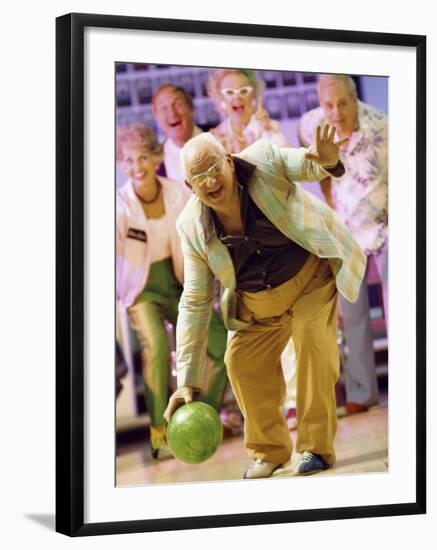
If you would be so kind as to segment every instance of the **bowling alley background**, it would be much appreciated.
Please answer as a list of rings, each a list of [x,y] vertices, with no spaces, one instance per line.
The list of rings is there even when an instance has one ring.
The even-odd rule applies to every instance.
[[[153,117],[151,103],[154,92],[162,85],[170,82],[186,89],[192,96],[195,109],[195,123],[206,131],[220,123],[220,118],[206,92],[206,83],[210,69],[202,67],[176,66],[131,63],[116,63],[116,126],[125,126],[137,122],[153,128],[163,141],[163,136]],[[305,112],[318,106],[316,87],[318,74],[286,71],[275,71],[257,70],[256,75],[265,83],[264,106],[271,118],[278,121],[284,134],[292,146],[299,146],[297,135],[297,127],[299,119]],[[384,77],[355,76],[354,79],[360,99],[384,112],[388,112],[388,79]],[[124,183],[126,177],[117,169],[117,187]],[[311,185],[307,188],[322,198],[318,185]]]
[[[115,68],[116,126],[125,126],[138,122],[153,128],[162,142],[164,137],[153,117],[151,103],[154,92],[163,84],[172,83],[186,89],[192,95],[195,111],[194,122],[205,131],[215,126],[221,121],[206,91],[206,83],[210,69],[205,67],[175,66],[133,63],[117,63]],[[282,131],[292,146],[300,146],[297,133],[299,119],[307,111],[319,106],[316,90],[318,75],[314,73],[257,70],[256,75],[265,83],[264,106],[271,118],[279,122]],[[134,332],[128,327],[123,327],[129,337],[131,351],[126,358],[127,372],[122,379],[123,389],[117,397],[116,408],[117,452],[122,453],[144,443],[148,431],[149,417],[145,406],[141,365],[141,349]],[[381,387],[388,388],[388,350],[387,333],[382,304],[382,293],[376,269],[371,260],[367,280],[378,381]],[[384,77],[353,76],[357,89],[359,99],[383,111],[388,113],[388,79]],[[302,187],[324,200],[318,184],[303,182]],[[173,390],[176,386],[175,367],[175,355],[173,351],[170,369],[172,373],[170,385]],[[116,167],[116,188],[124,184],[126,176]],[[341,379],[337,389],[337,401],[343,398]],[[168,335],[172,340],[172,332],[169,326]],[[170,340],[170,345],[174,350],[175,342]]]

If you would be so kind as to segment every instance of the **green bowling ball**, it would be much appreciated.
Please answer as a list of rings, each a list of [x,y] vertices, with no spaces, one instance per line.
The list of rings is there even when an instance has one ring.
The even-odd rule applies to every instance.
[[[167,434],[166,432],[168,446],[175,457],[182,462],[188,464],[199,464],[210,458],[216,451],[220,445],[223,437],[223,428],[218,414],[214,408],[207,404],[200,402],[192,402],[179,407],[173,414],[167,427]]]

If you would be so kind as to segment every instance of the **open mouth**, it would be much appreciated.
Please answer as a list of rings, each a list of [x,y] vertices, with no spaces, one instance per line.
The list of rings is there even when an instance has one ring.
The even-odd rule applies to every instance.
[[[237,113],[242,113],[245,109],[244,105],[233,105],[232,108],[233,111]]]
[[[224,186],[220,186],[220,187],[213,191],[208,193],[208,196],[214,199],[214,200],[218,198],[221,194],[223,187]]]
[[[178,121],[171,122],[170,121],[169,126],[174,129],[178,128],[182,126],[182,120],[178,120]]]

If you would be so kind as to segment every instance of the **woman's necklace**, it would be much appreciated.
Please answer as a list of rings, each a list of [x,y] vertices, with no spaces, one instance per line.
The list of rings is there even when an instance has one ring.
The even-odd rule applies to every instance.
[[[157,190],[155,195],[152,199],[148,200],[147,200],[142,197],[137,193],[136,194],[139,200],[144,204],[148,205],[154,203],[158,198],[160,194],[161,190],[161,184],[157,178],[156,180],[157,186]]]

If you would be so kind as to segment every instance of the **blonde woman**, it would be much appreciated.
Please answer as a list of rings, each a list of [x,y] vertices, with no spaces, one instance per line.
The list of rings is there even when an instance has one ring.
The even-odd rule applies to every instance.
[[[254,71],[243,69],[217,69],[210,73],[207,85],[208,94],[213,102],[216,109],[223,120],[218,126],[211,130],[213,134],[221,143],[227,153],[238,153],[259,139],[266,139],[270,142],[280,146],[288,146],[287,141],[276,121],[272,120],[263,106],[263,98],[264,84],[256,75]]]

